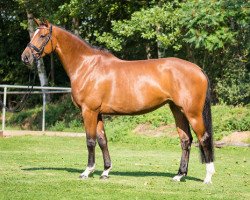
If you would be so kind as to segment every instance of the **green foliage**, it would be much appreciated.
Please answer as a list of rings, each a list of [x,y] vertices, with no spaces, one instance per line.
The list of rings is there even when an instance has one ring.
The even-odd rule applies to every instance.
[[[24,129],[26,129],[37,130],[38,128],[41,124],[41,116],[42,110],[41,112],[41,107],[37,106],[37,107],[33,109],[29,109],[19,113],[13,113],[9,116],[6,124],[7,126],[11,125],[13,127]]]
[[[70,127],[70,124],[73,123],[74,120],[81,120],[81,117],[80,112],[78,108],[74,106],[69,95],[66,95],[56,103],[52,104],[48,104],[47,108],[48,112],[46,112],[46,121],[49,123],[46,125],[51,126],[55,125],[58,121],[63,122],[65,127]]]
[[[28,39],[28,33],[19,26],[20,20],[22,20],[25,16],[19,9],[18,3],[14,0],[6,1],[0,0],[0,13],[1,11],[0,20],[0,84],[9,83],[25,83],[28,79],[28,68],[23,65],[19,62],[20,58],[20,54],[17,52],[20,52],[20,48],[24,48],[24,44]]]
[[[245,107],[240,107],[242,106],[235,107],[223,105],[212,106],[213,127],[215,140],[220,140],[224,136],[226,136],[231,133],[235,131],[249,131],[250,129],[250,112],[249,105]]]
[[[63,121],[56,121],[55,124],[50,126],[49,129],[51,131],[61,131],[68,132],[66,131],[73,132],[83,132],[83,125],[82,120],[78,119],[74,119],[66,123],[63,119]]]
[[[214,94],[214,101],[224,102],[234,105],[240,103],[249,104],[249,87],[248,74],[241,77],[242,73],[249,74],[249,69],[247,69],[247,63],[249,63],[249,37],[250,33],[249,24],[250,19],[249,10],[249,2],[245,1],[223,0],[218,1],[210,0],[206,1],[200,0],[192,0],[190,1],[173,1],[159,5],[155,5],[146,9],[144,8],[132,14],[130,19],[122,20],[112,21],[112,32],[109,33],[105,32],[101,35],[97,35],[97,41],[104,43],[116,51],[125,51],[128,38],[140,37],[142,41],[146,39],[148,44],[157,44],[158,56],[173,56],[182,57],[195,63],[202,67],[207,73],[212,83]],[[115,37],[116,43],[113,42]]]
[[[71,131],[77,131],[82,130],[82,125],[81,127],[82,120],[79,109],[74,106],[69,95],[65,95],[64,97],[60,99],[57,103],[49,103],[46,108],[46,127],[54,131],[67,131],[67,129],[71,129]],[[37,106],[36,108],[23,110],[21,113],[10,114],[9,118],[7,121],[7,126],[19,127],[23,129],[41,130],[42,110],[42,106]]]
[[[113,30],[115,34],[114,36],[117,40],[117,35],[120,41],[124,37],[133,37],[138,34],[140,35],[142,39],[151,40],[155,40],[161,42],[164,47],[166,48],[173,45],[175,46],[176,40],[176,36],[180,34],[180,30],[176,27],[172,26],[176,23],[177,18],[175,17],[173,5],[169,3],[161,7],[156,5],[155,7],[145,9],[143,8],[139,11],[133,13],[130,20],[124,20],[112,21]],[[104,32],[103,35],[98,37],[97,41],[106,43],[110,45],[114,50],[120,50],[115,46],[111,46],[110,43],[113,39],[110,34]]]
[[[174,120],[172,114],[169,109],[168,106],[164,106],[164,107],[153,112],[146,114],[135,116],[114,116],[110,117],[110,116],[105,117],[106,119],[106,123],[105,127],[111,141],[120,141],[127,140],[126,136],[127,137],[131,137],[132,132],[139,124],[147,124],[151,125],[152,129],[163,125],[172,124],[174,123]]]
[[[187,42],[192,45],[196,48],[203,48],[211,52],[215,50],[224,48],[228,44],[236,42],[235,38],[236,32],[235,30],[231,30],[227,21],[233,14],[227,11],[223,1],[204,1],[200,0],[198,1],[189,1],[189,3],[183,3],[181,7],[181,14],[182,12],[181,20],[181,24],[186,32],[183,39]],[[186,13],[191,13],[190,15],[186,15]]]
[[[224,75],[223,73],[223,78],[219,79],[218,80],[215,90],[217,94],[219,102],[221,103],[225,103],[229,105],[235,105],[246,104],[250,102],[250,86],[249,82],[250,78],[250,72],[243,68],[244,69],[238,69],[232,68],[234,69],[226,69]]]
[[[178,0],[170,1],[137,1],[95,0],[91,1],[73,0],[0,0],[0,83],[23,84],[28,84],[28,68],[21,63],[20,55],[29,41],[29,35],[27,29],[27,11],[32,12],[36,18],[48,18],[52,23],[59,25],[79,35],[92,44],[98,46],[102,44],[111,49],[122,59],[139,59],[176,56],[185,59],[200,65],[206,72],[211,82],[214,102],[221,102],[232,105],[241,104],[249,104],[249,58],[250,16],[249,1],[245,0],[196,0],[182,1]],[[55,81],[56,85],[69,85],[69,81],[58,60],[55,60]],[[50,58],[45,59],[45,65],[49,74]]]
[[[101,43],[106,43],[107,48],[112,49],[116,51],[121,51],[122,49],[122,39],[115,38],[109,33],[105,32],[101,35],[97,32],[95,32],[95,36],[97,37],[97,41]]]

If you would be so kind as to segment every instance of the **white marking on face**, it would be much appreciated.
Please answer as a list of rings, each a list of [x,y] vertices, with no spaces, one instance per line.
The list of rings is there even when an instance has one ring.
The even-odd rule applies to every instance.
[[[34,34],[32,38],[32,39],[38,34],[39,30],[40,29],[37,29]]]

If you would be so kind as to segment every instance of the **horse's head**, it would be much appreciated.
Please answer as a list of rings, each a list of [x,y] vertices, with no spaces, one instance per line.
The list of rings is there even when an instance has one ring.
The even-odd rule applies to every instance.
[[[36,19],[34,19],[34,20],[38,27],[33,36],[31,40],[23,52],[21,56],[22,61],[27,65],[31,65],[33,64],[35,60],[39,60],[42,57],[46,55],[51,53],[55,48],[55,39],[52,38],[53,33],[52,35],[53,30],[52,25],[46,20],[42,22]]]

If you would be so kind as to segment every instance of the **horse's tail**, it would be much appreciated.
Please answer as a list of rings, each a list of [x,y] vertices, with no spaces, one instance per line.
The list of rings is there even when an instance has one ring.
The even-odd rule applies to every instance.
[[[201,141],[200,142],[199,146],[201,154],[201,159],[202,163],[209,163],[214,161],[214,154],[213,135],[212,121],[211,108],[211,102],[210,85],[208,77],[206,76],[207,77],[208,85],[206,93],[206,97],[202,114],[205,127],[205,132],[203,138],[203,140]],[[202,141],[203,144],[201,144]]]

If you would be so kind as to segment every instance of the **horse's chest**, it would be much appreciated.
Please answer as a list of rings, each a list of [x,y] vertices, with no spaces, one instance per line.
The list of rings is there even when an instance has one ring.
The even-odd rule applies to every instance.
[[[77,83],[71,85],[72,91],[72,95],[74,102],[81,107],[87,107],[92,110],[95,110],[99,108],[101,103],[100,97],[100,95],[96,90],[94,84],[89,83],[85,83],[79,84],[79,82],[75,82]]]

